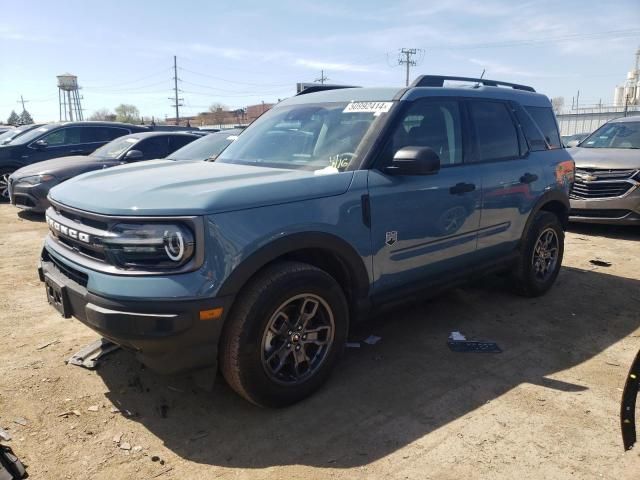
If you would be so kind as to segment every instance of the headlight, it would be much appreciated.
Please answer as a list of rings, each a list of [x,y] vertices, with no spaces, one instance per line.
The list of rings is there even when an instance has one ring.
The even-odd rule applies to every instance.
[[[18,179],[16,179],[16,183],[25,183],[31,185],[35,185],[49,181],[56,178],[52,175],[45,174],[41,175],[37,175],[29,176]]]
[[[108,262],[120,268],[153,270],[178,268],[186,264],[193,257],[195,249],[194,235],[189,228],[181,224],[152,224],[119,224],[110,229],[113,236],[103,239],[105,256]]]

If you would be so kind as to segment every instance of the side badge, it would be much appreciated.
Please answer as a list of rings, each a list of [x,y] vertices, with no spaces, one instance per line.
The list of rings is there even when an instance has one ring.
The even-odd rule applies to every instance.
[[[386,239],[385,241],[386,245],[391,246],[397,242],[397,231],[389,231],[391,232],[386,232]]]

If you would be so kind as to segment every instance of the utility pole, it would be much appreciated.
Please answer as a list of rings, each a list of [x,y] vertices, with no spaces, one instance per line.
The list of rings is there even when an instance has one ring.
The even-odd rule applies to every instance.
[[[419,49],[411,48],[402,48],[399,55],[398,62],[399,65],[406,65],[406,86],[409,86],[410,70],[410,66],[416,66],[417,62],[412,57],[418,53]]]
[[[179,125],[179,107],[184,105],[180,103],[183,99],[178,96],[178,86],[177,63],[177,58],[174,54],[174,78],[173,76],[174,84],[174,98],[169,98],[170,100],[174,100],[174,104],[171,106],[175,107],[175,125]]]
[[[22,110],[25,111],[25,103],[28,103],[28,99],[26,102],[23,98],[23,95],[20,96],[20,100],[21,101],[17,102],[22,104]]]
[[[330,79],[324,75],[324,70],[321,70],[321,74],[320,78],[315,79],[314,82],[319,82],[320,84],[324,84],[325,82],[326,81]]]

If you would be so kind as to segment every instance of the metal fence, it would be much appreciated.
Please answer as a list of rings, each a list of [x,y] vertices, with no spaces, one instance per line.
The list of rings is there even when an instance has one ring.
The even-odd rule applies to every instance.
[[[582,133],[590,133],[608,121],[619,117],[628,116],[640,115],[640,106],[632,106],[622,107],[607,105],[595,105],[597,106],[581,107],[577,109],[573,109],[566,113],[556,114],[561,134],[562,135],[570,135]]]

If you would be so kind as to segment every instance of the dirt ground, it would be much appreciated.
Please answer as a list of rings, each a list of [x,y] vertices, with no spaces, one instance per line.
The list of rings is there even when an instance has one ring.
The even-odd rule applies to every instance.
[[[212,394],[197,389],[188,377],[161,377],[142,368],[128,352],[117,351],[96,372],[65,365],[65,359],[98,336],[74,319],[62,319],[46,302],[44,290],[37,277],[36,264],[46,227],[42,219],[17,216],[15,208],[0,204],[0,425],[14,437],[9,444],[27,465],[32,479],[197,479],[229,478],[459,479],[468,478],[541,479],[640,478],[640,449],[624,453],[619,430],[619,403],[626,373],[640,343],[640,229],[587,226],[573,227],[567,236],[564,266],[555,286],[543,299],[522,299],[509,293],[500,277],[453,291],[428,302],[392,312],[361,327],[352,335],[355,340],[374,334],[383,338],[379,343],[348,349],[329,383],[311,399],[284,410],[262,410],[240,399],[219,379]],[[451,330],[460,330],[470,338],[495,340],[504,351],[500,354],[452,353],[445,343]],[[611,267],[593,266],[591,259],[610,261]]]

